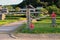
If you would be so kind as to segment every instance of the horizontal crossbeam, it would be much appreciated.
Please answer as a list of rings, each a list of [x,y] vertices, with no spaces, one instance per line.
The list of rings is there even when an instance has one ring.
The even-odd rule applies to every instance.
[[[9,11],[6,9],[5,11],[5,9],[1,11],[0,14],[26,14],[27,9],[20,9],[20,11],[14,11],[16,10]],[[36,9],[29,9],[30,11],[30,13],[41,13],[40,10]]]
[[[7,13],[3,12],[5,13],[0,13],[1,14],[26,14],[26,12],[9,12]],[[34,14],[35,13],[42,13],[40,12],[29,12]]]

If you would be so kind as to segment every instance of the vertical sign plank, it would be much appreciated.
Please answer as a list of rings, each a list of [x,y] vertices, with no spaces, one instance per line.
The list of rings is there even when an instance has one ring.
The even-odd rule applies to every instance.
[[[30,16],[30,11],[28,7],[26,12],[27,22],[27,26],[30,30],[30,25],[31,21]]]

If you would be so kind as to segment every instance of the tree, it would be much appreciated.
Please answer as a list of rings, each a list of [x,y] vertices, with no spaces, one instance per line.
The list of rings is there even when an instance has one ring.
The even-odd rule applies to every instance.
[[[9,10],[7,11],[11,11],[13,8],[13,6],[7,6],[5,7]]]
[[[60,7],[60,0],[58,0],[56,4],[59,9]]]
[[[40,0],[37,0],[37,3],[40,3]]]
[[[53,6],[49,6],[45,8],[49,11],[50,15],[51,14],[53,10],[56,14],[60,14],[60,9],[56,7],[58,6],[55,5],[51,5]]]
[[[17,7],[16,6],[15,11],[20,11],[20,9],[21,8]]]
[[[24,1],[20,4],[16,5],[16,7],[26,8],[26,5],[30,4],[34,6],[35,7],[41,6],[45,7],[53,5],[57,5],[59,8],[60,0],[26,0]],[[14,7],[15,7],[15,6],[14,5]]]
[[[17,5],[22,8],[25,7],[26,7],[26,5],[30,4],[34,6],[35,7],[40,6],[40,4],[36,1],[38,0],[27,0],[23,1],[21,4]]]

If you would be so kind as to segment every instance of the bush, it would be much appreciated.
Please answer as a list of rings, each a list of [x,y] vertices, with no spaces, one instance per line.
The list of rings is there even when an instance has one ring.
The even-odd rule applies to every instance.
[[[45,15],[42,13],[41,12],[40,17],[43,17]]]
[[[44,14],[48,14],[48,10],[44,8],[41,8],[40,11]]]
[[[53,6],[49,6],[45,8],[49,11],[50,15],[51,14],[53,10],[56,14],[60,14],[60,9],[56,7],[58,6],[55,5],[51,5]]]
[[[16,7],[15,10],[16,11],[20,11],[20,7]]]

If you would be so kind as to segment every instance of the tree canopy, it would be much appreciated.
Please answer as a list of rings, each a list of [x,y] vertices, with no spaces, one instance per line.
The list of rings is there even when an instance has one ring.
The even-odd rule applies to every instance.
[[[55,5],[60,8],[60,4],[59,6],[60,2],[60,0],[26,0],[24,1],[20,4],[16,5],[22,8],[26,7],[26,5],[30,4],[34,6],[35,7],[43,6],[44,7],[49,6],[54,4]]]

